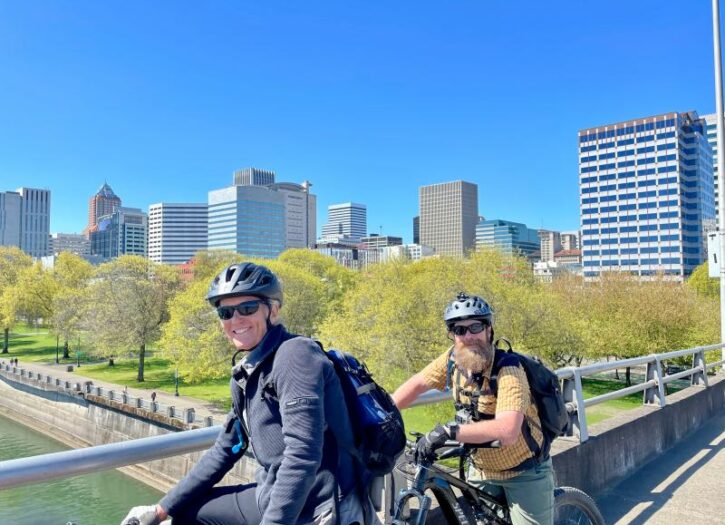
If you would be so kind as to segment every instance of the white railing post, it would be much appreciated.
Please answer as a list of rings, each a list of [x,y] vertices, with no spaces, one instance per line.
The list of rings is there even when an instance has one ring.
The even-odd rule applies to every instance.
[[[708,385],[707,372],[705,356],[705,351],[701,349],[693,354],[693,368],[700,368],[700,371],[694,372],[691,377],[691,385],[698,385],[707,387]]]

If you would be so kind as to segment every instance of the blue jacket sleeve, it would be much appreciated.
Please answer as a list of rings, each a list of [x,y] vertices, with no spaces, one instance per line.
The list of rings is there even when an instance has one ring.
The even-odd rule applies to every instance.
[[[158,504],[170,515],[174,516],[176,511],[207,491],[222,479],[225,475],[243,455],[246,448],[246,442],[244,447],[233,449],[240,441],[236,423],[238,419],[233,410],[229,414],[213,446],[207,450],[199,461],[184,478],[164,496]]]
[[[304,343],[281,345],[275,360],[275,378],[280,411],[284,448],[283,456],[261,525],[289,525],[295,523],[308,497],[322,460],[325,425],[324,408],[325,375],[333,372],[329,361],[312,340]]]

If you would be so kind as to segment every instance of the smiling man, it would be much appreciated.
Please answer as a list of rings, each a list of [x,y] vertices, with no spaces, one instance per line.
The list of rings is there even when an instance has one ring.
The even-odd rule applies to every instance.
[[[185,477],[156,506],[134,507],[122,524],[155,525],[172,515],[174,525],[195,524],[231,525],[362,524],[362,511],[356,491],[352,456],[346,451],[352,448],[353,439],[349,417],[337,375],[321,348],[311,339],[290,334],[279,321],[283,295],[279,278],[265,266],[246,262],[228,266],[213,280],[206,298],[216,310],[222,330],[236,350],[232,358],[231,388],[233,407],[215,444]],[[214,487],[242,456],[250,442],[259,466],[254,484],[227,487]]]
[[[553,524],[554,484],[551,460],[542,450],[543,440],[541,424],[524,369],[514,355],[494,350],[494,312],[484,299],[461,292],[445,309],[444,318],[449,337],[454,344],[420,372],[401,385],[392,396],[399,409],[407,407],[421,394],[431,389],[445,390],[450,387],[456,400],[457,420],[447,425],[439,425],[417,442],[416,454],[430,455],[449,439],[472,445],[500,441],[501,448],[478,448],[472,455],[472,462],[467,481],[495,495],[504,492],[508,501],[512,524],[517,525],[548,525]]]

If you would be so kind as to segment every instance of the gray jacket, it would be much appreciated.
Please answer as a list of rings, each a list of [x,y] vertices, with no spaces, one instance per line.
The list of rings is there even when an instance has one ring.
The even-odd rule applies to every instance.
[[[279,324],[271,328],[259,345],[234,368],[231,383],[233,408],[215,444],[185,478],[161,500],[160,504],[170,515],[215,485],[244,453],[233,453],[232,448],[239,440],[237,420],[245,421],[252,448],[260,467],[256,473],[258,506],[263,516],[262,525],[287,525],[312,523],[316,517],[332,508],[336,490],[341,497],[351,491],[355,482],[352,457],[345,451],[354,443],[349,418],[338,378],[331,363],[319,346],[310,339],[290,334]]]

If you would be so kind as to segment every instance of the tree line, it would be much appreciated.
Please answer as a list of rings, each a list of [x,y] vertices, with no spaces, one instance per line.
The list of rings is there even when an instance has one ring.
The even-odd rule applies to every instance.
[[[333,259],[313,251],[296,249],[284,252],[277,260],[256,260],[280,275],[284,289],[283,322],[290,331],[317,338],[324,346],[344,349],[365,360],[383,385],[393,388],[450,346],[441,316],[445,306],[460,290],[483,296],[496,310],[495,334],[510,340],[516,350],[540,356],[553,367],[579,364],[584,360],[624,358],[718,342],[719,338],[719,282],[709,278],[704,264],[683,284],[659,277],[643,282],[625,273],[609,272],[593,283],[572,275],[545,284],[534,278],[527,260],[492,250],[479,251],[464,259],[443,257],[412,262],[399,260],[373,265],[360,272],[341,267]],[[8,353],[9,333],[18,321],[48,325],[64,344],[64,357],[69,357],[69,343],[80,334],[90,343],[90,355],[113,362],[114,357],[132,355],[138,359],[138,381],[143,381],[145,354],[151,345],[172,361],[188,382],[228,375],[232,350],[218,328],[218,317],[204,299],[211,279],[228,264],[248,258],[229,252],[200,252],[195,259],[193,278],[183,281],[177,268],[136,256],[123,256],[95,267],[76,255],[60,253],[53,269],[46,269],[16,248],[0,247],[0,323],[4,331],[2,353]]]

